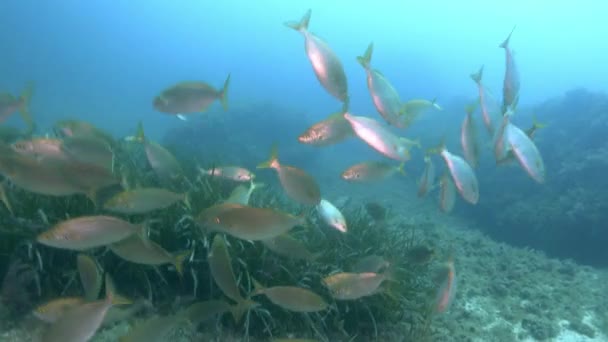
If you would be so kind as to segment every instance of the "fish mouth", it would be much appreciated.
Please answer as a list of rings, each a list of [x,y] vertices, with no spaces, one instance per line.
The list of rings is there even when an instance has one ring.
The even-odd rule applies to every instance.
[[[74,136],[73,135],[73,131],[68,127],[62,126],[56,126],[52,128],[55,135],[56,136],[61,138]]]
[[[159,107],[161,103],[161,101],[159,97],[155,97],[153,101],[153,107],[158,108],[159,108]]]

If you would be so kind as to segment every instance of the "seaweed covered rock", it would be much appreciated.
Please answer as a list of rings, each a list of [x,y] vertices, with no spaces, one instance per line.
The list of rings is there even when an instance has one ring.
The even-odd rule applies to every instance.
[[[584,89],[568,91],[564,96],[544,102],[531,110],[522,110],[515,119],[524,128],[528,123],[524,121],[533,115],[548,126],[536,133],[535,141],[545,161],[547,172],[547,184],[540,186],[531,183],[524,173],[511,165],[499,168],[482,166],[478,173],[485,192],[493,195],[486,196],[475,212],[484,225],[491,227],[490,232],[493,236],[517,245],[526,245],[541,249],[555,256],[571,258],[592,265],[607,265],[608,253],[603,243],[608,237],[605,223],[608,218],[608,179],[604,176],[608,166],[608,141],[605,136],[608,129],[608,94],[591,92]]]
[[[166,134],[163,141],[163,145],[170,146],[176,151],[178,157],[197,161],[204,164],[213,163],[230,163],[244,165],[256,165],[267,158],[271,146],[276,143],[280,144],[281,155],[292,164],[296,165],[313,163],[318,156],[314,148],[302,148],[298,143],[296,138],[302,131],[302,127],[307,127],[314,119],[307,119],[305,115],[286,108],[282,108],[270,103],[253,103],[251,104],[236,104],[225,112],[209,112],[201,119],[194,119],[187,123],[177,122]]]
[[[558,335],[558,329],[556,324],[548,320],[523,319],[521,323],[523,329],[524,329],[536,340],[541,341],[545,341],[553,338]]]
[[[580,334],[586,336],[590,338],[595,338],[596,334],[595,330],[592,327],[585,323],[581,321],[570,321],[568,325],[568,326],[571,330],[575,331]]]

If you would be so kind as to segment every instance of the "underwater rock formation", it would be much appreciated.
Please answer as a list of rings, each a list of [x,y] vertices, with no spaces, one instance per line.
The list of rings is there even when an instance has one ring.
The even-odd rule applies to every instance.
[[[22,315],[32,308],[33,303],[33,299],[29,289],[36,279],[36,272],[30,265],[26,264],[19,260],[14,260],[9,266],[7,271],[2,280],[0,288],[0,305],[8,309],[10,314],[17,315]]]
[[[304,148],[298,143],[296,138],[302,132],[302,128],[310,125],[315,120],[309,119],[302,113],[294,112],[294,110],[280,107],[271,103],[255,103],[244,105],[235,104],[226,113],[210,111],[201,119],[193,119],[186,124],[179,122],[166,133],[162,143],[176,151],[176,156],[205,162],[214,161],[224,164],[229,163],[253,166],[268,158],[270,147],[275,143],[279,144],[282,158],[292,165],[311,165],[318,157],[318,150],[313,148]],[[287,137],[294,137],[290,140],[285,140]]]
[[[526,245],[543,250],[554,256],[574,259],[592,265],[608,265],[608,251],[602,241],[608,240],[608,232],[605,228],[608,216],[608,180],[605,176],[608,165],[608,141],[605,136],[608,129],[608,94],[591,92],[584,89],[575,89],[558,98],[549,100],[535,107],[529,112],[537,117],[540,122],[546,123],[547,127],[539,131],[535,139],[546,163],[548,186],[531,185],[528,179],[516,167],[507,166],[493,171],[491,166],[478,172],[485,193],[489,194],[475,211],[475,215],[488,227],[493,227],[490,232],[493,236],[517,245]],[[508,181],[509,191],[504,190]]]

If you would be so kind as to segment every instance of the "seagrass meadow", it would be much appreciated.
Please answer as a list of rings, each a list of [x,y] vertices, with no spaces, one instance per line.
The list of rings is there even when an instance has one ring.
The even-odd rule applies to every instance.
[[[262,299],[257,307],[248,312],[244,320],[237,323],[227,314],[199,324],[207,334],[214,334],[210,326],[227,335],[260,340],[294,335],[322,340],[361,338],[377,338],[387,333],[386,328],[399,325],[407,335],[421,339],[431,337],[432,307],[437,286],[432,278],[436,267],[431,252],[421,258],[411,252],[417,249],[437,249],[433,242],[425,236],[424,230],[430,223],[424,222],[392,228],[391,213],[379,205],[351,205],[344,208],[349,225],[349,234],[344,234],[328,229],[310,212],[303,212],[309,219],[308,227],[298,227],[290,234],[305,245],[315,256],[313,260],[299,260],[271,253],[261,244],[226,237],[235,273],[243,293],[251,293],[253,289],[252,278],[265,284],[292,285],[311,289],[329,301],[331,297],[322,284],[322,277],[339,270],[348,270],[355,261],[370,254],[379,255],[394,262],[396,268],[394,278],[379,294],[362,300],[345,302],[332,301],[328,311],[312,314],[291,313]],[[136,215],[122,217],[133,222],[148,221],[150,238],[170,251],[190,250],[183,275],[179,276],[171,266],[152,267],[134,264],[122,260],[103,247],[89,252],[107,273],[111,273],[121,294],[135,300],[146,300],[153,309],[154,315],[174,315],[195,302],[223,298],[222,293],[214,284],[207,265],[207,258],[210,236],[194,222],[197,212],[227,198],[234,184],[211,177],[201,177],[195,165],[183,159],[184,180],[177,180],[170,186],[177,192],[189,189],[190,207],[179,205],[146,216]],[[61,296],[80,295],[81,290],[75,269],[77,252],[47,248],[34,242],[36,235],[63,219],[99,213],[100,209],[84,196],[61,198],[32,195],[11,187],[8,192],[14,213],[4,212],[2,223],[2,257],[5,264],[2,302],[4,330],[26,317],[37,304]],[[116,168],[125,172],[125,177],[136,179],[141,186],[156,186],[159,182],[148,165],[142,150],[131,143],[121,143],[117,149]],[[292,203],[274,185],[254,193],[251,206],[279,208],[289,212],[306,210]],[[195,337],[199,327],[180,328]],[[108,189],[98,197],[111,196],[112,189]],[[18,275],[11,273],[16,266]]]

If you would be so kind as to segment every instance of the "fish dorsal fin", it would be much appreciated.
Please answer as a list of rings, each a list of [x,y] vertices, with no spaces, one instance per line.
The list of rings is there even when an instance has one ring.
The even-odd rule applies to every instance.
[[[257,165],[257,168],[269,168],[273,167],[273,164],[279,164],[278,155],[278,144],[274,143],[272,146],[270,156],[268,160]]]
[[[135,137],[134,140],[141,143],[145,142],[146,139],[142,121],[139,121],[138,124]]]

